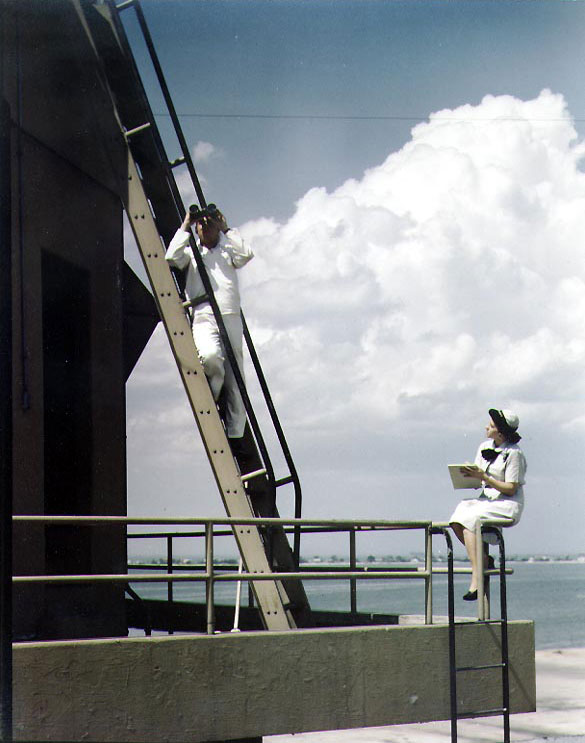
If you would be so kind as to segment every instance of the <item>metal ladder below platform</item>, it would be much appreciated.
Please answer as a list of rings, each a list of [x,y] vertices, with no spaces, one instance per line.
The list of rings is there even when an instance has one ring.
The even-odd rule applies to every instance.
[[[508,643],[505,551],[504,542],[500,529],[492,526],[479,527],[480,535],[488,532],[495,535],[499,548],[499,561],[498,572],[500,591],[500,619],[485,618],[485,604],[479,608],[483,618],[477,620],[463,621],[455,619],[453,548],[451,536],[446,527],[436,527],[432,530],[434,534],[442,533],[447,541],[448,561],[448,611],[450,702],[451,742],[458,743],[458,721],[462,719],[471,719],[483,717],[502,716],[503,722],[503,743],[510,743],[510,697],[509,674],[509,652]],[[457,666],[456,647],[457,634],[467,626],[477,625],[479,623],[500,626],[500,661],[496,663],[477,665]],[[458,675],[493,670],[501,670],[502,706],[490,709],[459,711],[458,693]],[[480,589],[485,587],[489,595],[489,576],[496,570],[489,570]],[[483,560],[483,539],[480,543]],[[489,600],[488,595],[484,599],[486,605]],[[478,589],[478,595],[482,595]]]
[[[122,188],[122,201],[134,234],[159,312],[227,514],[231,517],[249,519],[258,516],[277,516],[275,497],[277,487],[292,482],[295,488],[295,515],[300,516],[300,487],[294,466],[245,322],[244,333],[290,474],[276,481],[265,443],[236,361],[198,249],[192,240],[193,253],[228,356],[242,394],[248,418],[244,440],[244,455],[233,453],[196,349],[191,331],[187,304],[165,259],[165,249],[185,211],[173,173],[175,167],[186,164],[202,207],[206,203],[139,4],[136,0],[117,6],[109,0],[85,8],[78,4],[80,18],[94,48],[127,144],[127,188]],[[182,158],[169,162],[120,19],[118,10],[133,6],[138,15],[183,153]],[[297,580],[283,581],[258,580],[251,585],[266,629],[279,630],[311,625],[310,608],[301,582]],[[293,571],[298,563],[298,543],[295,539],[296,561],[283,529],[261,530],[254,525],[234,526],[234,535],[247,570],[258,574]]]

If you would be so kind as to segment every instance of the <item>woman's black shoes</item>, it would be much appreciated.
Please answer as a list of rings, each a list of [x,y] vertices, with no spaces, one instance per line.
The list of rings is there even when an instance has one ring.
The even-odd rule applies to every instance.
[[[469,591],[463,596],[463,600],[468,601],[476,601],[478,596],[477,590],[472,590],[474,591]],[[489,555],[487,561],[487,566],[486,566],[488,570],[495,570],[495,561],[493,556]],[[489,576],[487,576],[485,581],[489,581]]]

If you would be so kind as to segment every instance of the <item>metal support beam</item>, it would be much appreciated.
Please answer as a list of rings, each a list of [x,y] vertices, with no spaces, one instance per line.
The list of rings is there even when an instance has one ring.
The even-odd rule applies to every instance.
[[[214,577],[213,572],[214,568],[213,563],[213,527],[211,523],[206,526],[205,548],[206,546],[206,574],[207,572],[206,587],[207,619],[207,634],[213,634],[215,626],[214,605]]]
[[[3,742],[12,741],[12,266],[11,209],[11,119],[9,104],[3,97],[0,101],[0,305],[0,526],[0,675],[1,701],[1,729]]]

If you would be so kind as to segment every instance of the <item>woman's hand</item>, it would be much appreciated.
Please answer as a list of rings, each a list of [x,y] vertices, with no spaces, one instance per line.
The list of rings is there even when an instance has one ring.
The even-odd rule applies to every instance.
[[[461,468],[461,471],[464,476],[476,479],[483,481],[486,475],[484,471],[479,466],[475,465],[469,465]]]
[[[489,487],[494,489],[506,496],[513,496],[518,488],[518,483],[501,481],[497,480],[488,474],[477,465],[468,465],[461,468],[461,471],[465,477],[475,478],[484,483]]]

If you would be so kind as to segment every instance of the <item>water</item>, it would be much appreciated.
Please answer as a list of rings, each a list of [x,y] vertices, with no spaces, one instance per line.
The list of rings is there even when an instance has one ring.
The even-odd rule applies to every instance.
[[[512,566],[515,572],[509,579],[509,616],[516,619],[529,618],[535,620],[535,637],[536,649],[579,647],[585,647],[585,563],[519,563]]]
[[[532,619],[535,623],[535,649],[585,647],[585,563],[553,562],[516,562],[508,564],[515,572],[507,577],[508,619]],[[411,579],[390,581],[369,579],[358,582],[358,612],[400,614],[424,614],[424,581]],[[305,588],[311,606],[315,609],[349,611],[349,590],[347,581],[321,581],[305,581]],[[463,574],[455,577],[456,616],[476,616],[476,605],[462,601],[461,597],[467,588],[469,578]],[[447,593],[446,576],[435,576],[433,583],[434,615],[447,615]],[[204,601],[204,584],[183,583],[174,585],[174,598],[178,601]],[[162,584],[135,584],[134,587],[143,598],[166,598],[168,588]],[[217,584],[215,594],[217,603],[229,604],[234,602],[236,584]],[[498,616],[499,609],[498,580],[492,582],[492,616]]]

